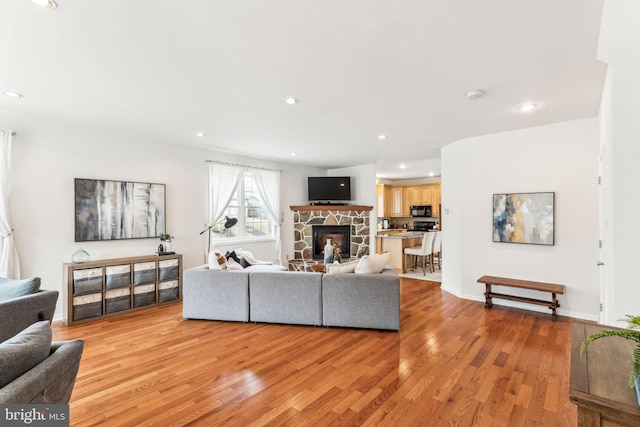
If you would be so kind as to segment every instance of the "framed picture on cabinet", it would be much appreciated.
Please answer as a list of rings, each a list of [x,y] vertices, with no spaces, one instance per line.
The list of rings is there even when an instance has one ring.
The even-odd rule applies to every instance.
[[[158,237],[165,232],[165,184],[87,179],[76,178],[74,195],[75,199],[75,242],[91,241],[148,238]]]
[[[537,192],[535,193],[506,193],[493,195],[493,222],[492,233],[493,242],[547,245],[554,245],[554,206],[555,192]]]

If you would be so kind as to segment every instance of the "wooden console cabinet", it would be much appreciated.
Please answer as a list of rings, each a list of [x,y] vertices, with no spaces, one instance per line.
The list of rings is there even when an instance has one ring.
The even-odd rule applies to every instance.
[[[63,311],[65,324],[72,325],[97,320],[101,318],[112,316],[157,305],[179,301],[182,299],[182,254],[159,256],[155,255],[99,260],[83,263],[70,263],[64,264]]]
[[[604,329],[614,329],[594,324],[573,321],[572,328],[571,357],[571,367],[569,396],[571,401],[578,406],[578,426],[640,426],[640,408],[634,389],[628,387],[629,376],[632,354],[635,346],[633,342],[619,337],[606,337],[597,340],[588,345],[583,355],[580,357],[580,347],[583,340],[588,336]]]

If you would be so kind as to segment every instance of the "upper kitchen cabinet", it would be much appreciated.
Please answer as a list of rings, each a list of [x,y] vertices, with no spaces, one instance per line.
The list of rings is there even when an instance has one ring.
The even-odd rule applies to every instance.
[[[381,184],[376,185],[377,207],[377,217],[389,217],[393,216],[393,202],[392,187],[389,185]]]
[[[415,205],[428,205],[432,206],[432,215],[435,217],[439,216],[439,206],[441,199],[440,183],[400,186],[381,184],[376,186],[377,200],[377,211],[379,217],[410,217],[410,206]]]
[[[405,216],[403,208],[403,187],[395,186],[391,186],[392,194],[392,216],[399,217]]]

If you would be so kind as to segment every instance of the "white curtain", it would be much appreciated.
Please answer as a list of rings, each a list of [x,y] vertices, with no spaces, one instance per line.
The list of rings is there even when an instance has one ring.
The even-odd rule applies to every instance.
[[[235,193],[240,181],[241,180],[247,167],[241,166],[214,162],[209,165],[209,208],[210,218],[207,227],[211,227],[221,220],[229,204]],[[207,237],[211,239],[210,233]]]
[[[280,179],[280,171],[257,169],[253,173],[258,191],[265,204],[270,218],[276,226],[276,243],[275,254],[278,264],[281,264],[281,245],[280,232],[281,228],[280,217],[280,201],[279,197]]]
[[[9,186],[12,138],[12,132],[1,129],[0,136],[2,145],[0,155],[0,237],[1,241],[0,250],[0,277],[16,279],[20,279],[20,267],[18,254],[14,244],[13,233],[10,223],[8,202],[9,198]]]

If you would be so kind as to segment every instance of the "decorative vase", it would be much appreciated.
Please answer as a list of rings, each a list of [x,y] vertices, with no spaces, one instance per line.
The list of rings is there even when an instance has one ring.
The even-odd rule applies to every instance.
[[[333,259],[333,263],[340,263],[341,261],[341,256],[338,250],[334,250]]]
[[[164,252],[170,252],[171,250],[171,241],[169,240],[167,240],[163,242],[164,248]]]
[[[72,263],[82,263],[87,262],[91,259],[88,253],[82,249],[77,250],[79,251],[74,252],[71,259]]]
[[[333,248],[331,244],[331,239],[328,238],[324,248],[324,265],[333,263]]]

